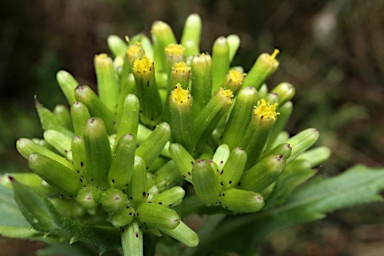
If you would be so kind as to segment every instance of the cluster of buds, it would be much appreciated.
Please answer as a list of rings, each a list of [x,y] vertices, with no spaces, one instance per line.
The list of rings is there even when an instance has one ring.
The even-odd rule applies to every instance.
[[[94,60],[97,79],[98,95],[88,85],[80,85],[72,75],[65,71],[58,71],[57,80],[70,105],[70,109],[60,105],[51,112],[36,100],[36,107],[44,131],[44,139],[18,139],[16,148],[28,161],[33,174],[14,174],[10,178],[14,186],[16,199],[23,213],[27,211],[32,227],[46,231],[35,223],[47,221],[42,209],[34,206],[41,204],[52,204],[58,212],[75,222],[87,222],[87,228],[103,225],[120,232],[121,244],[125,255],[143,255],[143,232],[149,232],[157,236],[168,235],[191,247],[198,245],[198,235],[182,221],[178,213],[172,208],[182,202],[185,192],[182,185],[193,187],[195,195],[206,205],[219,208],[226,213],[252,213],[262,210],[266,199],[278,189],[280,194],[293,189],[294,185],[289,181],[295,169],[304,169],[314,167],[326,159],[329,153],[325,147],[303,153],[318,140],[319,132],[315,129],[307,129],[291,137],[283,130],[292,112],[292,98],[296,92],[290,83],[281,83],[269,92],[265,82],[278,69],[277,50],[272,54],[261,54],[249,72],[245,74],[242,67],[231,67],[230,64],[240,44],[239,38],[235,35],[218,38],[213,45],[212,54],[200,53],[199,46],[200,42],[201,22],[199,15],[190,15],[187,20],[179,45],[169,24],[159,21],[154,23],[151,30],[152,42],[143,34],[124,40],[116,36],[109,36],[108,43],[114,58],[104,54],[97,55]],[[88,236],[76,233],[77,228],[63,233],[71,238],[72,242],[76,240],[93,241]],[[34,188],[26,193],[17,192],[23,189],[22,183]],[[42,193],[50,200],[44,200],[33,193]],[[285,169],[290,169],[287,175],[281,175]]]

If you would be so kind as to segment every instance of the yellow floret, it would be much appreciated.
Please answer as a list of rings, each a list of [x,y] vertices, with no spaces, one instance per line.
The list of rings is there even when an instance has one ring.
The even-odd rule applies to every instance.
[[[219,88],[221,89],[219,89],[222,96],[232,100],[234,96],[232,91],[229,89],[225,89],[221,87]]]
[[[254,107],[254,114],[258,116],[260,118],[276,120],[277,115],[281,114],[278,112],[276,112],[276,108],[278,105],[278,103],[275,103],[271,105],[268,103],[267,103],[265,99],[260,100],[262,101],[258,101],[258,105]]]
[[[129,58],[141,58],[144,54],[143,47],[142,49],[141,43],[137,42],[134,44],[129,45],[129,46],[126,52]]]
[[[145,58],[140,59],[136,59],[133,63],[133,71],[136,73],[142,74],[146,74],[150,73],[153,69],[153,63],[151,59],[146,56],[143,57]]]
[[[232,70],[228,73],[227,77],[227,81],[237,85],[241,85],[243,82],[245,74],[240,72],[241,71],[236,70]]]
[[[185,62],[178,62],[174,64],[173,69],[172,71],[175,72],[185,73],[190,72],[191,68],[192,67],[188,66]]]
[[[180,83],[178,83],[175,87],[171,94],[171,98],[179,104],[181,104],[179,105],[187,103],[191,100],[191,96],[188,89],[184,89],[182,88]]]
[[[171,56],[173,56],[184,55],[185,51],[185,49],[182,45],[178,44],[169,44],[165,49],[165,51],[166,55]]]

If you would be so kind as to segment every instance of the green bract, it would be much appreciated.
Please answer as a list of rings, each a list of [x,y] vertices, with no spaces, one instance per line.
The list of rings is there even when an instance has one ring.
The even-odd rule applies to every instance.
[[[58,82],[69,103],[70,111],[61,105],[51,112],[36,100],[36,106],[44,132],[44,139],[38,143],[24,138],[17,141],[17,148],[21,155],[28,160],[32,171],[38,175],[24,174],[10,175],[16,201],[25,217],[36,231],[47,232],[68,242],[83,241],[100,246],[101,252],[121,246],[124,255],[143,255],[143,237],[150,236],[155,243],[160,241],[152,236],[170,236],[191,248],[199,244],[199,237],[185,222],[183,197],[196,198],[195,206],[212,209],[211,213],[252,213],[262,210],[270,195],[280,205],[296,187],[312,176],[311,167],[315,167],[328,158],[330,151],[326,148],[303,153],[316,142],[319,135],[317,129],[308,129],[288,139],[282,132],[292,110],[291,99],[296,91],[290,83],[280,83],[270,94],[264,82],[276,71],[279,64],[275,58],[278,52],[261,54],[247,75],[240,66],[231,68],[230,64],[239,46],[240,40],[236,35],[218,38],[213,45],[212,55],[199,51],[201,24],[200,17],[194,13],[188,19],[179,45],[170,26],[158,20],[151,28],[152,43],[143,35],[134,36],[128,43],[116,36],[109,36],[108,44],[114,56],[99,53],[94,60],[99,95],[86,85],[80,85],[67,71],[59,71],[57,75]],[[82,209],[76,214],[67,214],[73,204]],[[310,165],[295,172],[295,167],[304,162]],[[45,188],[41,184],[41,179],[45,180]],[[107,238],[100,235],[105,230]]]

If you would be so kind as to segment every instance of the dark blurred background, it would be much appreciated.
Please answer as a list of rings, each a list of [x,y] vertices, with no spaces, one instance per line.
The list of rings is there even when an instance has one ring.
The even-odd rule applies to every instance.
[[[358,163],[373,167],[384,165],[384,55],[384,1],[338,0],[261,0],[257,1],[233,0],[158,1],[152,0],[113,1],[91,0],[58,0],[54,1],[34,0],[18,0],[14,1],[3,1],[0,12],[0,172],[28,171],[27,162],[18,155],[14,147],[16,140],[21,137],[41,137],[42,132],[34,107],[34,94],[47,107],[51,109],[57,104],[66,102],[55,80],[55,73],[62,68],[68,70],[82,83],[94,85],[93,58],[95,54],[108,51],[106,41],[107,35],[114,34],[122,37],[144,32],[148,35],[153,20],[162,20],[171,24],[178,39],[188,13],[199,13],[203,21],[203,30],[201,50],[210,52],[214,40],[221,35],[238,34],[241,39],[241,46],[232,65],[242,65],[247,71],[261,52],[272,52],[275,47],[282,51],[278,56],[280,68],[269,81],[270,88],[283,81],[287,81],[295,85],[297,93],[294,99],[294,113],[286,130],[293,134],[309,126],[319,128],[321,135],[318,145],[326,145],[332,149],[333,155],[320,170],[322,176],[333,176]],[[271,236],[262,245],[258,252],[263,255],[383,255],[384,229],[384,206],[380,203],[336,212],[323,221],[287,229]],[[9,254],[0,251],[0,255],[25,255],[14,251]],[[0,244],[6,242],[0,238]]]

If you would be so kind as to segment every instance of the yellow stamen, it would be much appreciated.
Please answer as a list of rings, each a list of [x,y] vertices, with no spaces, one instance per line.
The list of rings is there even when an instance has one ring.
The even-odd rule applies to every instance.
[[[228,73],[227,77],[227,81],[237,85],[241,85],[243,82],[243,81],[245,74],[240,72],[241,71],[236,70],[232,70]]]
[[[150,73],[153,69],[153,63],[151,59],[150,60],[147,56],[143,56],[145,57],[141,59],[136,59],[133,63],[133,70],[135,73],[144,74]]]
[[[271,105],[268,103],[267,103],[265,99],[261,99],[261,101],[258,101],[258,105],[254,107],[254,114],[258,116],[259,118],[276,120],[277,115],[281,114],[278,112],[276,112],[276,108],[278,105],[278,103],[275,103]]]
[[[180,104],[180,105],[189,103],[191,99],[191,96],[188,89],[184,89],[182,88],[180,83],[178,83],[175,87],[171,94],[171,98],[178,104]]]
[[[165,49],[165,51],[166,55],[171,56],[173,56],[184,55],[185,51],[185,49],[182,45],[178,44],[169,44]]]
[[[221,87],[219,88],[221,89],[219,89],[222,96],[228,98],[232,100],[234,96],[232,91],[229,89],[225,89]]]
[[[272,60],[273,58],[274,60],[280,51],[278,49],[274,49],[274,51],[271,56]]]
[[[185,62],[178,62],[174,64],[173,69],[172,71],[175,72],[183,73],[190,72],[191,68],[192,67],[188,66]]]

